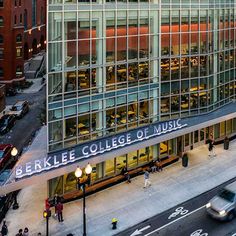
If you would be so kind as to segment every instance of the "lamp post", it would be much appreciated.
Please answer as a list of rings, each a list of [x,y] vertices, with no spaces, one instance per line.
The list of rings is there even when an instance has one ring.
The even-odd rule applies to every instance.
[[[16,191],[12,194],[14,194],[14,198],[13,209],[15,210],[19,208],[19,205],[17,201],[17,196],[18,192]],[[15,158],[17,156],[18,152],[17,148],[15,147],[13,147],[11,151],[11,156]]]
[[[86,207],[85,194],[85,190],[86,184],[89,184],[90,182],[89,178],[91,177],[89,176],[87,180],[81,183],[80,182],[80,177],[82,176],[83,172],[80,168],[81,167],[77,167],[76,171],[75,172],[75,176],[77,177],[78,183],[78,189],[80,189],[81,188],[83,192],[83,236],[86,236]],[[91,174],[92,170],[92,168],[90,164],[88,163],[86,167],[85,166],[85,171],[86,175],[90,175]]]

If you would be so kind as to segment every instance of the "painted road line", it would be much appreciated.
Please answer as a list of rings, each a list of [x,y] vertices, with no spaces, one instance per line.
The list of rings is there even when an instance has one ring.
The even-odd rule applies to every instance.
[[[146,226],[140,229],[136,229],[130,236],[134,236],[142,234],[142,232],[146,230],[152,226],[149,225],[147,226]]]
[[[147,234],[144,235],[147,236],[148,236],[168,226],[180,220],[181,219],[182,219],[204,208],[205,208],[205,205],[204,205],[200,207],[191,212],[188,213],[170,222],[152,231]]]

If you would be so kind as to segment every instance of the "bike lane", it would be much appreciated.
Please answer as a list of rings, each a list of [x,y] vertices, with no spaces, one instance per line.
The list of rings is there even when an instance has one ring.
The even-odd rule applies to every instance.
[[[235,178],[230,180],[225,183],[198,196],[185,202],[174,207],[168,210],[142,222],[116,235],[117,236],[127,235],[128,236],[143,235],[147,236],[152,235],[157,235],[158,232],[176,222],[180,221],[184,218],[191,215],[201,211],[205,212],[205,206],[208,201],[219,192],[222,187],[236,180]],[[192,230],[193,235],[190,233],[187,235],[196,236],[207,236],[203,229],[197,227],[195,234]]]

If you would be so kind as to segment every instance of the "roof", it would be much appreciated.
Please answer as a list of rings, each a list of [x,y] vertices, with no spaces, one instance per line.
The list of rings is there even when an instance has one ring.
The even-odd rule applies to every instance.
[[[12,106],[21,106],[22,105],[26,102],[28,101],[24,100],[22,101],[18,101]]]

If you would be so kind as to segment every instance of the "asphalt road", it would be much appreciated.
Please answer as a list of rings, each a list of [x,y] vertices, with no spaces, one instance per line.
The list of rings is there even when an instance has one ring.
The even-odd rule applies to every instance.
[[[211,218],[206,213],[205,205],[221,188],[231,182],[236,180],[236,176],[234,179],[229,181],[194,198],[151,218],[144,221],[116,235],[117,236],[134,236],[138,235],[143,236],[157,236],[155,235],[162,236],[236,236],[236,218],[230,222],[220,222]]]
[[[3,136],[0,136],[0,143],[5,144],[9,143],[14,145],[19,151],[19,152],[23,150],[28,145],[32,139],[32,138],[35,133],[41,126],[41,121],[40,117],[45,105],[45,94],[46,90],[44,86],[43,89],[40,91],[36,93],[26,94],[22,93],[12,97],[6,97],[6,105],[12,105],[18,100],[28,100],[30,107],[30,109],[28,113],[21,119],[17,120],[15,126],[8,133]],[[7,168],[11,167],[13,166],[7,166]]]

